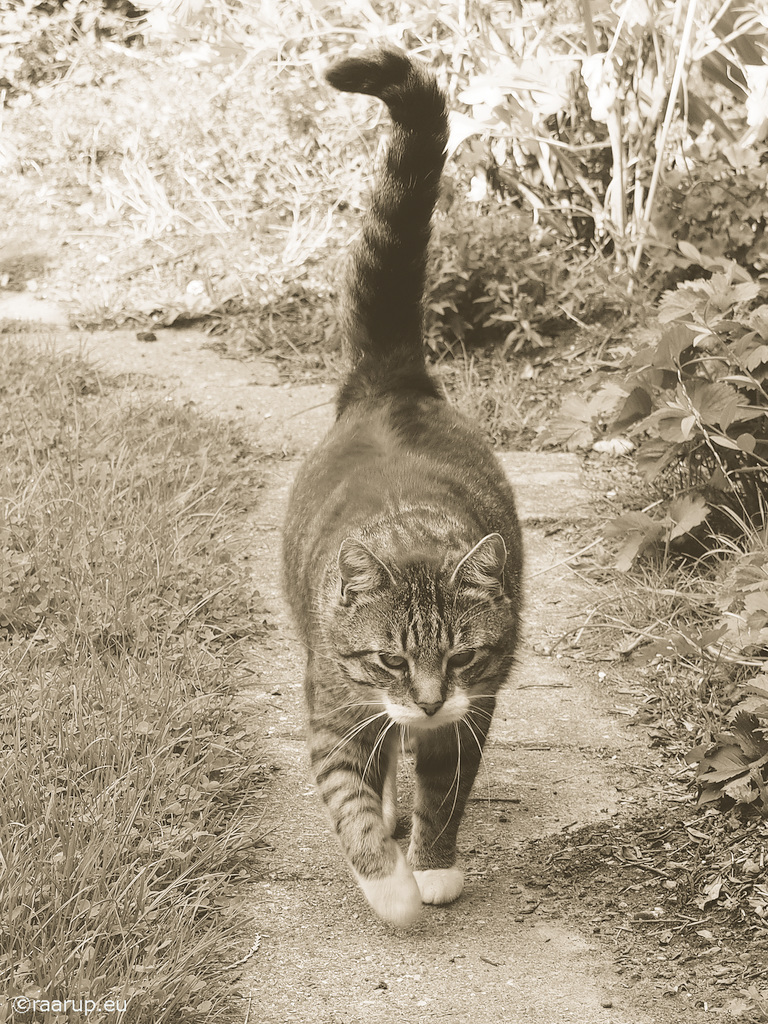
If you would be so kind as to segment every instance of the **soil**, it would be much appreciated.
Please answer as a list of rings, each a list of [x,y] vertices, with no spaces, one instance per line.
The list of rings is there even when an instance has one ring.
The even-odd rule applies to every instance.
[[[235,419],[270,457],[260,504],[249,521],[249,542],[243,556],[269,608],[269,638],[251,655],[252,684],[239,695],[273,776],[256,829],[264,838],[242,898],[252,910],[253,933],[243,936],[242,956],[250,951],[233,994],[232,1022],[352,1024],[393,1021],[472,1020],[480,1024],[565,1024],[695,1024],[723,1003],[738,1011],[739,993],[759,979],[753,953],[718,936],[705,907],[697,921],[675,906],[677,880],[669,858],[696,843],[696,816],[675,776],[679,769],[649,744],[649,734],[631,718],[641,698],[635,681],[616,659],[579,646],[590,586],[569,565],[594,498],[583,488],[577,460],[565,454],[506,453],[500,458],[516,489],[525,532],[528,562],[526,637],[518,668],[501,698],[485,759],[459,840],[467,878],[464,896],[452,906],[425,909],[416,927],[395,932],[374,918],[343,863],[310,780],[305,753],[302,693],[303,653],[288,619],[280,590],[279,535],[287,495],[298,463],[331,423],[333,390],[328,384],[284,385],[270,363],[228,361],[208,348],[206,336],[192,331],[157,330],[152,341],[139,341],[135,332],[70,333],[51,305],[39,310],[48,325],[35,333],[60,348],[85,348],[106,371],[130,375],[134,387],[158,389],[167,400],[195,403],[204,413]],[[24,308],[0,309],[0,317],[36,318],[38,312],[28,299]],[[408,796],[409,766],[402,768],[401,790]],[[720,1020],[733,1019],[720,1007]]]

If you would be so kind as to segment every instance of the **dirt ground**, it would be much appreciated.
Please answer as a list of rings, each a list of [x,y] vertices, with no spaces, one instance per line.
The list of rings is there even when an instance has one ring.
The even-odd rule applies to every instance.
[[[257,827],[266,836],[243,896],[253,913],[253,933],[243,936],[243,953],[258,943],[234,989],[231,1022],[351,1024],[394,1021],[472,1020],[478,1023],[668,1024],[709,1019],[711,942],[683,946],[676,928],[664,932],[665,908],[655,906],[657,879],[634,863],[627,822],[662,835],[669,815],[663,797],[670,770],[650,747],[645,731],[627,725],[638,694],[614,661],[595,661],[578,646],[578,628],[590,598],[586,585],[569,565],[579,524],[590,512],[590,495],[582,489],[577,461],[569,455],[510,453],[500,456],[517,492],[528,550],[526,628],[520,663],[499,704],[485,760],[459,839],[468,881],[462,899],[449,907],[425,908],[418,925],[406,932],[393,931],[373,917],[342,861],[310,781],[305,754],[302,695],[303,654],[286,614],[280,588],[279,535],[288,490],[300,460],[331,424],[333,391],[328,385],[284,386],[269,363],[226,361],[206,347],[205,336],[191,331],[158,331],[156,342],[140,342],[131,331],[84,336],[64,330],[55,307],[5,312],[0,302],[0,316],[35,315],[48,322],[46,338],[59,347],[85,347],[108,372],[128,373],[138,386],[160,388],[164,399],[193,403],[204,412],[237,420],[272,458],[243,556],[270,610],[271,636],[252,656],[252,684],[240,694],[273,775]],[[402,768],[401,792],[407,800],[410,770]],[[559,642],[570,630],[576,645]]]

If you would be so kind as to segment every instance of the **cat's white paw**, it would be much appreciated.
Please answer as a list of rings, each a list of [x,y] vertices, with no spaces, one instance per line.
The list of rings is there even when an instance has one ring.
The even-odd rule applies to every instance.
[[[462,869],[454,866],[446,869],[415,870],[413,873],[420,891],[422,902],[430,904],[447,904],[457,899],[463,891],[464,873]]]
[[[357,882],[375,913],[385,921],[397,927],[405,927],[413,923],[419,915],[422,903],[422,897],[414,876],[401,851],[398,848],[398,858],[394,872],[387,877],[375,879],[364,878],[355,872]]]

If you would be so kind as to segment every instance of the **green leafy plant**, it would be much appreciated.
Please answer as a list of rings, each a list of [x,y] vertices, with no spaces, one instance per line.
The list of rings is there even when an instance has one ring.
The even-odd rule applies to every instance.
[[[700,743],[687,754],[687,762],[696,765],[696,781],[699,787],[699,804],[752,809],[768,818],[768,675],[759,675],[745,689],[745,698],[733,709],[729,731],[715,735],[713,743]]]
[[[435,352],[461,350],[462,345],[496,345],[502,351],[544,347],[552,342],[545,332],[557,332],[567,320],[557,304],[557,262],[549,252],[534,250],[528,237],[528,224],[509,207],[473,208],[458,201],[454,204],[449,217],[437,220],[427,292],[427,343]]]
[[[718,581],[716,603],[724,625],[724,641],[731,651],[746,655],[752,652],[768,652],[768,530],[748,534],[740,543],[731,542],[725,549],[726,556],[725,569]]]
[[[651,273],[655,280],[686,277],[690,274],[690,261],[676,249],[679,242],[691,245],[704,256],[714,260],[725,257],[738,263],[741,268],[760,274],[767,269],[765,236],[768,225],[768,168],[765,144],[755,143],[748,147],[701,138],[689,147],[691,165],[684,171],[675,167],[667,171],[659,187],[652,221],[654,245]]]
[[[567,442],[572,447],[588,447],[597,438],[623,437],[630,439],[641,475],[662,495],[643,511],[629,512],[612,521],[608,534],[620,540],[619,564],[624,570],[644,551],[686,549],[698,555],[706,548],[705,535],[748,537],[762,529],[766,521],[765,493],[768,482],[768,308],[766,287],[730,260],[708,258],[685,242],[679,248],[691,264],[703,267],[710,276],[684,282],[661,297],[657,326],[649,340],[628,357],[621,373],[593,377],[586,395],[566,402],[543,439],[544,443]]]
[[[494,20],[479,37],[492,45],[471,49],[475,64],[468,88],[458,94],[472,109],[472,117],[463,119],[456,135],[463,138],[480,131],[498,140],[493,152],[504,184],[534,209],[543,222],[574,238],[614,240],[616,260],[623,265],[628,246],[636,247],[630,266],[637,272],[649,229],[657,223],[656,197],[663,173],[674,161],[675,147],[685,147],[690,180],[697,181],[698,168],[690,174],[696,155],[690,146],[699,139],[708,159],[716,145],[736,149],[760,140],[766,131],[762,15],[757,5],[741,6],[738,12],[719,4],[654,0],[640,4],[630,1],[597,10],[588,2],[581,4],[581,20],[556,20],[551,14],[527,13],[505,34]]]

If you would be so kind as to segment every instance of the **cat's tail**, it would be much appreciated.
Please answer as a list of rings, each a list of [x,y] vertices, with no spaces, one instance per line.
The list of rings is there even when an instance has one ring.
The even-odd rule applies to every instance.
[[[418,392],[438,396],[439,390],[426,371],[423,347],[423,303],[431,218],[437,198],[448,137],[447,103],[434,78],[423,65],[396,49],[383,49],[361,57],[342,60],[327,71],[326,78],[338,90],[375,95],[387,105],[394,124],[384,164],[378,175],[370,205],[363,222],[361,235],[353,250],[342,307],[343,344],[351,367],[338,399],[339,412],[356,401],[375,398],[388,393]]]

